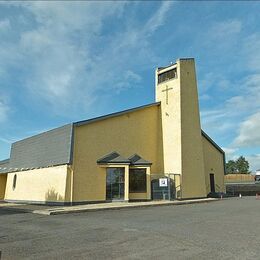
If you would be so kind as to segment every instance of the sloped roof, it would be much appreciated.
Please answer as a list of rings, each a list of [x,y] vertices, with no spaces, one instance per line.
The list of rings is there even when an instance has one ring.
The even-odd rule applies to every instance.
[[[67,164],[71,163],[72,147],[72,135],[73,125],[69,124],[37,135],[22,140],[17,142],[13,143],[11,147],[11,155],[8,163],[5,167],[1,167],[1,172],[8,172],[24,170],[25,169],[40,168],[58,165]]]
[[[140,156],[137,154],[135,154],[131,156],[128,158],[131,162],[131,165],[137,165],[135,166],[142,165],[151,165],[152,163],[144,159]]]
[[[114,151],[114,152],[108,154],[104,156],[98,160],[97,161],[98,164],[129,164],[134,166],[143,165],[151,165],[152,163],[144,159],[140,156],[137,154],[135,154],[129,157],[128,159],[124,157],[117,152]]]
[[[7,172],[6,171],[9,167],[9,161],[11,160],[7,159],[4,159],[6,160],[1,160],[0,163],[0,174],[3,173]]]
[[[155,102],[153,103],[152,103],[145,105],[129,109],[113,113],[98,117],[85,120],[72,123],[75,124],[73,125],[79,126],[91,123],[98,121],[99,121],[110,118],[122,115],[128,113],[133,112],[146,108],[156,106],[158,106],[162,103],[160,102]]]
[[[111,153],[110,153],[97,160],[97,163],[100,164],[130,164],[130,160],[126,158],[125,158],[118,153],[117,152],[113,152]]]
[[[221,148],[221,147],[216,144],[213,140],[213,139],[208,136],[202,129],[201,132],[202,136],[204,136],[217,150],[223,154],[225,154],[225,153]]]

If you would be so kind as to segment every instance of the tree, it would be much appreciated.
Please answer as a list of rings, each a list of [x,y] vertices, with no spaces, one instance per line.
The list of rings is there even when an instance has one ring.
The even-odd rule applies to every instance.
[[[226,164],[226,174],[236,174],[234,173],[246,174],[250,173],[249,170],[249,164],[245,157],[241,156],[235,161],[233,160],[229,160]]]
[[[239,173],[244,174],[248,174],[249,172],[249,164],[247,160],[246,161],[245,157],[241,156],[236,160],[236,166]]]
[[[226,164],[226,174],[230,174],[235,173],[237,172],[237,168],[236,163],[234,160],[229,160]]]

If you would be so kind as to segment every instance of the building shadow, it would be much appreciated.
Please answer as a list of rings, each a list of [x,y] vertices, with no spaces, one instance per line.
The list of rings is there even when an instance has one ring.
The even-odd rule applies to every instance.
[[[64,196],[61,195],[57,192],[56,191],[54,188],[52,188],[48,190],[45,195],[45,201],[48,202],[64,202]]]

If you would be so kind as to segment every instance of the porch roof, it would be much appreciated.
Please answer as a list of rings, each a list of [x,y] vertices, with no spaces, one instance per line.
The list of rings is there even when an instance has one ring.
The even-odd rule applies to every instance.
[[[151,165],[152,163],[144,159],[139,155],[137,154],[135,154],[133,155],[128,158],[131,162],[131,165],[137,166],[142,165]]]
[[[114,151],[114,152],[108,154],[97,160],[97,163],[100,164],[130,164],[130,160],[126,158],[125,158],[118,153]]]
[[[121,155],[117,152],[114,151],[114,152],[108,154],[97,160],[97,163],[100,164],[128,164],[131,166],[132,166],[151,165],[152,163],[144,159],[139,155],[138,154],[134,154],[128,158],[126,158]]]

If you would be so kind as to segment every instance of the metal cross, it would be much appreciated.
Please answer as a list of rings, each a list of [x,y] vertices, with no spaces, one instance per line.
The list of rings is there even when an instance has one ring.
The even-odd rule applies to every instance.
[[[166,103],[168,106],[168,91],[173,89],[174,88],[169,88],[167,84],[166,86],[166,89],[162,90],[162,92],[166,92]]]

